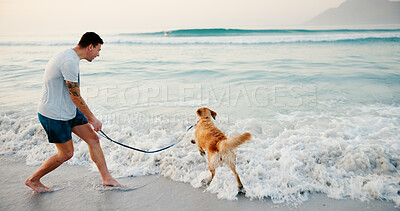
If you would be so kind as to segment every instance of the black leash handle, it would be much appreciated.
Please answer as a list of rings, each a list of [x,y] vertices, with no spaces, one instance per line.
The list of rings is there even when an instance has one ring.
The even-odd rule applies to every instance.
[[[115,141],[109,137],[101,130],[100,129],[100,134],[97,130],[97,132],[105,138],[112,142],[127,148],[138,151],[144,153],[156,153],[167,149],[170,148],[176,144],[176,143],[170,145],[160,149],[152,151],[147,151],[133,147],[123,144],[119,142]],[[193,125],[189,127],[186,132],[187,132],[196,125]]]

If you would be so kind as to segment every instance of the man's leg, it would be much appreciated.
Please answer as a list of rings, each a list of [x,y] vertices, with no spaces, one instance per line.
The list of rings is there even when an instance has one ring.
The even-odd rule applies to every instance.
[[[57,143],[55,144],[58,149],[58,153],[52,156],[43,162],[43,163],[25,182],[26,185],[33,189],[37,193],[54,191],[53,190],[53,189],[47,187],[40,182],[40,179],[44,176],[58,167],[63,163],[68,160],[73,156],[74,149],[72,140],[71,140],[64,143]]]
[[[97,135],[92,128],[88,122],[87,124],[76,126],[72,128],[72,132],[74,133],[86,142],[88,145],[91,158],[95,163],[97,167],[98,168],[103,180],[102,185],[109,186],[123,186],[117,182],[111,175],[108,170],[103,152],[100,145],[99,139]]]

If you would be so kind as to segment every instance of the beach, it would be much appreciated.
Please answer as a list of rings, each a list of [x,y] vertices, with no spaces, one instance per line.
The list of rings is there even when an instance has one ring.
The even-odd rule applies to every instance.
[[[0,177],[2,188],[0,192],[0,210],[89,210],[205,210],[274,210],[278,211],[291,210],[331,210],[354,211],[362,210],[381,211],[397,210],[393,203],[375,200],[364,202],[357,200],[338,200],[330,199],[322,194],[314,193],[310,200],[299,205],[275,204],[268,199],[262,200],[250,200],[244,197],[240,197],[233,201],[218,199],[215,194],[205,192],[203,188],[194,188],[187,183],[176,182],[158,175],[136,177],[118,178],[120,182],[128,187],[122,188],[101,187],[99,173],[91,171],[82,166],[74,166],[65,164],[42,179],[44,183],[55,189],[52,193],[37,194],[23,184],[25,180],[37,167],[25,165],[23,159],[7,156],[0,156],[0,163],[2,167]]]
[[[262,209],[345,210],[390,210],[400,206],[400,44],[400,27],[389,28],[262,29],[258,30],[236,29],[173,29],[166,35],[162,30],[153,32],[100,34],[104,40],[100,56],[91,62],[80,61],[80,92],[91,110],[103,124],[102,130],[115,141],[146,151],[151,151],[175,144],[170,148],[158,153],[146,154],[125,148],[100,136],[101,145],[109,168],[113,175],[134,190],[110,190],[99,186],[99,176],[88,151],[87,144],[73,134],[74,156],[64,165],[44,178],[44,183],[59,189],[51,194],[36,195],[23,185],[23,181],[47,158],[56,152],[55,146],[48,143],[46,134],[38,121],[37,106],[41,97],[44,70],[50,58],[57,53],[75,46],[80,34],[0,36],[0,152],[3,182],[1,209],[30,209],[32,204],[40,208],[85,207],[89,210],[104,209],[124,210],[133,207],[143,209],[229,209],[237,208],[258,210]],[[208,107],[217,113],[214,123],[227,137],[248,132],[252,134],[252,140],[235,149],[238,173],[247,193],[237,196],[234,175],[226,165],[217,168],[215,177],[209,186],[205,185],[211,176],[206,160],[191,142],[195,131],[187,129],[196,123],[196,110],[201,107]]]

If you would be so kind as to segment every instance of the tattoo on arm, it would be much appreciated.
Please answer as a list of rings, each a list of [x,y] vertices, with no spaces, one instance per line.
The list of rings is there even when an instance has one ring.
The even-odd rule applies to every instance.
[[[86,103],[80,93],[79,83],[77,82],[73,82],[67,81],[65,80],[67,86],[71,99],[74,103],[86,117],[94,117]]]
[[[72,82],[66,81],[68,88],[73,88],[78,87],[79,89],[79,83],[77,82]]]
[[[70,94],[72,96],[81,98],[80,94],[79,83],[77,82],[72,82],[66,81],[67,86]],[[83,105],[82,101],[81,104]]]

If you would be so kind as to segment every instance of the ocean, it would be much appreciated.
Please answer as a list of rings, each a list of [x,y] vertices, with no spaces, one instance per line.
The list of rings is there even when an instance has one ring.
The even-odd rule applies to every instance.
[[[205,187],[212,174],[208,171],[206,158],[201,156],[196,146],[190,143],[194,130],[185,131],[196,122],[196,110],[200,107],[208,107],[217,113],[215,124],[228,136],[249,131],[253,136],[252,140],[236,149],[237,159],[237,170],[247,192],[245,198],[295,204],[306,201],[314,193],[322,193],[333,199],[355,199],[365,201],[372,199],[386,200],[400,205],[400,28],[380,29],[277,29],[255,30],[222,29],[183,29],[145,33],[126,33],[100,34],[105,42],[98,58],[91,62],[81,61],[81,92],[92,111],[103,122],[103,131],[115,140],[145,150],[154,150],[176,143],[174,147],[156,154],[145,154],[125,148],[100,138],[109,168],[115,177],[139,177],[145,175],[161,175],[172,180],[191,184],[194,188]],[[50,144],[37,118],[37,105],[41,96],[44,69],[48,61],[55,53],[75,46],[81,35],[77,34],[37,35],[0,36],[0,156],[23,157],[28,165],[39,165],[57,150]],[[236,182],[233,174],[227,166],[218,167],[214,180],[205,190],[222,199],[235,200],[237,192]],[[74,136],[75,154],[68,164],[86,166],[96,172],[85,142]]]

